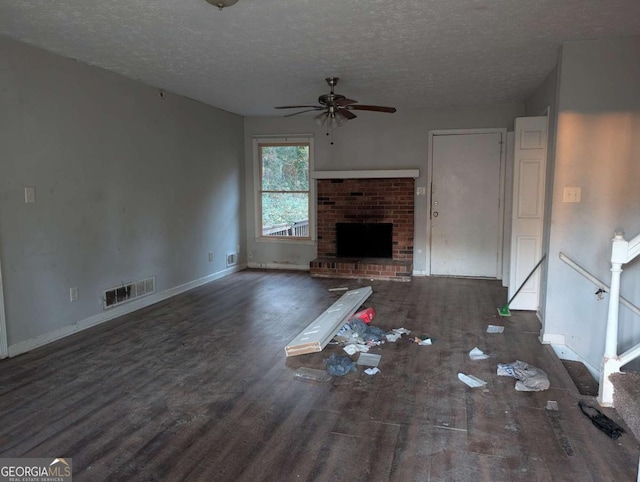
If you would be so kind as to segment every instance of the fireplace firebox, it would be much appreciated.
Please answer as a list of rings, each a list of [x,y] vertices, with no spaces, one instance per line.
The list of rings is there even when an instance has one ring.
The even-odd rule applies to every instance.
[[[338,257],[361,258],[392,258],[392,239],[393,223],[336,223],[336,248]]]

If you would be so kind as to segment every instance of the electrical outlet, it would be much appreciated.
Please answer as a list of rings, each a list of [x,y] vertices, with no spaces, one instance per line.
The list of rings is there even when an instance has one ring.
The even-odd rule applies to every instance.
[[[249,259],[253,259],[253,252],[249,251],[247,255]]]
[[[79,296],[78,287],[71,287],[69,290],[70,302],[74,302],[77,301]]]
[[[24,189],[25,199],[25,203],[35,203],[35,187],[25,187]]]
[[[581,203],[581,187],[565,187],[563,191],[563,203]]]
[[[213,256],[214,256],[213,252],[209,252],[208,254],[208,258],[209,262],[212,262],[213,260]]]
[[[417,187],[416,194],[417,196],[426,195],[426,187]]]

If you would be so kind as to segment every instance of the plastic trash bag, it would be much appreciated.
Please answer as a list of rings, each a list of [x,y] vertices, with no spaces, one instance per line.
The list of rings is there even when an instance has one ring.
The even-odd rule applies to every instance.
[[[547,374],[542,370],[536,367],[530,365],[522,361],[518,360],[508,364],[498,364],[497,371],[497,376],[509,376],[517,379],[515,387],[516,391],[539,391],[548,390],[550,383]]]
[[[625,430],[612,420],[597,409],[581,401],[577,403],[582,412],[589,418],[595,426],[606,434],[612,439],[615,440],[619,438]]]
[[[343,376],[353,371],[357,371],[356,363],[346,356],[341,356],[333,353],[329,358],[323,360],[326,366],[326,370],[329,375],[336,376]]]
[[[351,318],[348,323],[352,331],[356,333],[359,336],[365,341],[378,341],[386,339],[384,331],[378,327],[367,325],[364,321],[359,318]]]

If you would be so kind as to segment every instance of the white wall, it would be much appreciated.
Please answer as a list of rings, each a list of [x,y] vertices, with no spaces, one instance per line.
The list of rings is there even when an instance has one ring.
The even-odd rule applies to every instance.
[[[316,257],[316,245],[273,244],[255,241],[255,232],[252,137],[260,135],[301,134],[315,134],[315,170],[420,169],[420,176],[415,186],[428,187],[427,165],[428,143],[428,131],[442,129],[505,128],[513,131],[513,121],[515,117],[524,115],[524,104],[504,104],[498,105],[411,110],[400,110],[394,114],[361,112],[358,118],[335,130],[333,137],[334,145],[330,145],[330,140],[325,131],[314,123],[312,116],[303,115],[286,118],[280,117],[253,117],[245,119],[245,144],[247,207],[247,251],[253,255],[249,262],[269,264],[305,266]],[[416,221],[414,240],[414,270],[425,271],[428,257],[427,226],[428,209],[426,196],[416,197],[415,213]]]
[[[158,294],[226,271],[226,253],[236,251],[236,245],[245,245],[244,195],[243,118],[167,92],[161,99],[159,89],[0,37],[0,146],[0,250],[9,345],[20,351],[103,319],[102,296],[105,289],[155,275]],[[24,204],[24,186],[36,187],[36,204]],[[69,302],[69,287],[79,287],[79,301]],[[214,262],[208,262],[208,251],[214,251]]]
[[[597,301],[594,295],[596,288],[558,259],[559,252],[564,252],[608,284],[610,280],[610,240],[617,229],[624,228],[628,239],[640,233],[640,88],[640,36],[630,38],[573,42],[564,45],[560,64],[559,105],[549,246],[549,268],[546,298],[545,337],[553,338],[563,337],[567,346],[593,367],[598,370],[604,347],[607,301]],[[638,304],[640,300],[640,260],[625,267],[622,277],[622,295]],[[640,341],[640,321],[622,306],[620,350]],[[582,187],[582,202],[578,204],[562,203],[563,187]]]

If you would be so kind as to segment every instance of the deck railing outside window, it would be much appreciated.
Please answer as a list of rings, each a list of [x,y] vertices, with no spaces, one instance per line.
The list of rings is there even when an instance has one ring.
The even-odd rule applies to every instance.
[[[309,224],[308,220],[302,220],[292,223],[294,224],[286,223],[264,227],[262,234],[263,236],[304,237],[309,237]]]

